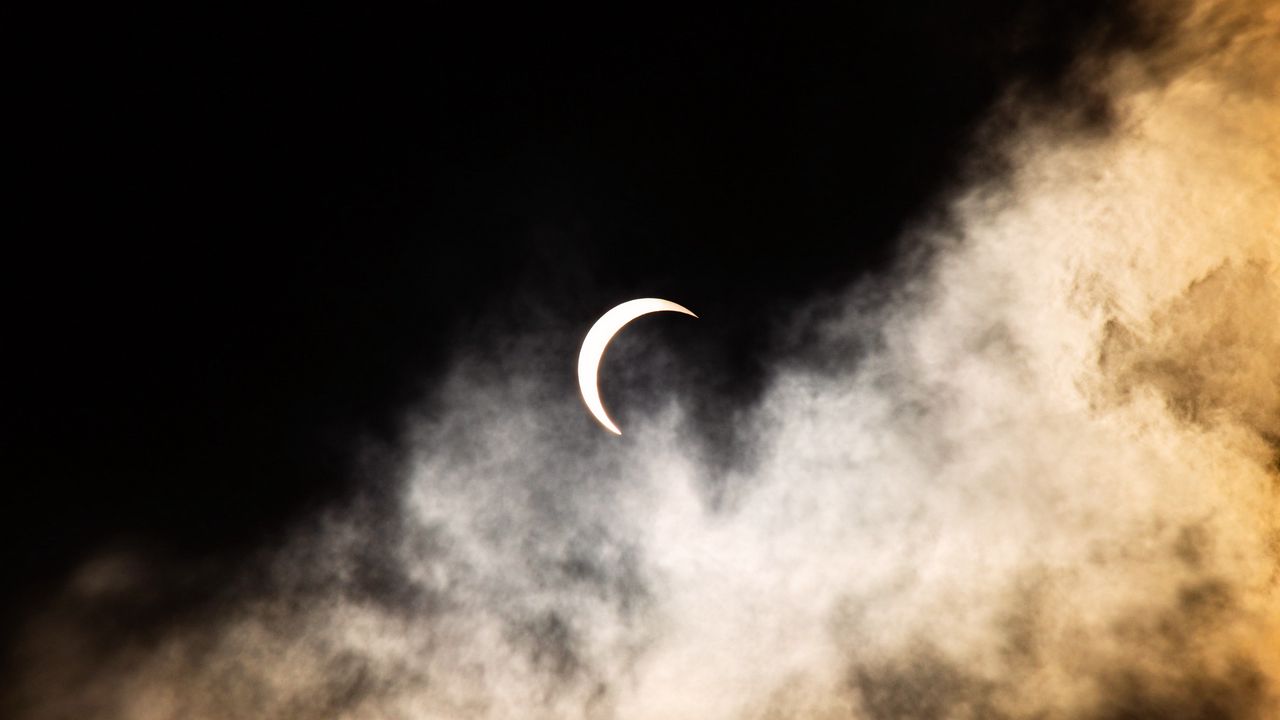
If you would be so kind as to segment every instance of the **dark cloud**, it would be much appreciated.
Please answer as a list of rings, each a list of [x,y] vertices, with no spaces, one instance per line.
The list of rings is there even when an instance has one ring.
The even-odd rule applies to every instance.
[[[1274,360],[1280,357],[1280,328],[1265,319],[1280,316],[1280,283],[1269,265],[1256,261],[1239,266],[1228,263],[1216,268],[1189,286],[1183,294],[1135,329],[1110,320],[1099,358],[1115,392],[1123,398],[1145,387],[1154,389],[1166,398],[1172,412],[1188,421],[1207,425],[1227,415],[1265,437],[1280,437],[1280,368]]]
[[[1039,600],[1018,599],[1008,617],[1006,644],[1015,650],[996,669],[983,673],[947,657],[926,641],[915,642],[909,650],[882,661],[852,664],[849,685],[861,713],[873,719],[1008,718],[1069,718],[1073,720],[1154,720],[1158,719],[1247,720],[1270,717],[1279,709],[1273,687],[1274,680],[1251,660],[1243,657],[1212,657],[1216,632],[1236,613],[1228,583],[1212,578],[1188,582],[1161,611],[1145,610],[1140,614],[1117,620],[1113,629],[1115,644],[1127,658],[1098,659],[1080,663],[1086,700],[1073,699],[1068,708],[1031,695],[1029,704],[1022,685],[1038,670],[1036,652],[1027,640],[1047,631],[1038,627],[1027,633],[1026,622],[1035,622]],[[1081,652],[1088,653],[1088,644],[1081,638]]]

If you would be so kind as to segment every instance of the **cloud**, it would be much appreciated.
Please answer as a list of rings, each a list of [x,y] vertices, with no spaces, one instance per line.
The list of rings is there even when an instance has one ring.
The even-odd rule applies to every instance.
[[[576,402],[528,362],[516,368],[469,355],[406,425],[399,468],[380,479],[367,504],[318,518],[247,567],[245,587],[228,588],[222,603],[144,635],[118,620],[148,602],[147,586],[172,579],[137,551],[93,560],[25,630],[10,704],[18,717],[835,718],[1269,718],[1280,709],[1280,215],[1280,18],[1274,5],[1207,1],[1187,7],[1177,33],[1141,53],[1080,64],[1081,77],[1112,104],[1106,132],[1088,132],[1011,100],[992,123],[1017,129],[982,151],[1005,158],[1009,173],[956,188],[943,221],[915,229],[910,243],[931,248],[925,259],[796,314],[806,340],[779,359],[763,399],[732,421],[748,452],[726,464],[707,459],[674,392],[628,423],[621,442],[593,428]],[[543,356],[543,338],[513,339],[524,358]]]

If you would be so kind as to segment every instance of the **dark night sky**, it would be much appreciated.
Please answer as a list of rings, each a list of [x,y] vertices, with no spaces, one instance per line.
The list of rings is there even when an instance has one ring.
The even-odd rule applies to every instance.
[[[0,377],[0,473],[7,489],[0,526],[10,604],[29,602],[92,549],[117,542],[143,543],[179,558],[229,564],[298,514],[343,500],[363,481],[352,465],[362,443],[392,440],[402,413],[421,398],[459,345],[489,347],[500,328],[543,324],[576,340],[603,309],[636,295],[671,297],[706,319],[675,351],[723,380],[703,402],[709,407],[751,401],[765,356],[779,352],[776,311],[885,268],[901,251],[894,238],[955,180],[974,145],[975,125],[1010,87],[1047,104],[1076,96],[1063,72],[1084,43],[1116,48],[1142,39],[1120,3],[1004,1],[983,3],[840,5],[802,15],[782,11],[662,14],[645,6],[614,15],[541,14],[512,17],[496,6],[464,18],[428,12],[418,17],[99,17],[63,27],[22,55],[20,89],[5,113],[19,115],[20,230],[9,237],[0,264],[5,372]],[[576,347],[563,360],[567,388]]]

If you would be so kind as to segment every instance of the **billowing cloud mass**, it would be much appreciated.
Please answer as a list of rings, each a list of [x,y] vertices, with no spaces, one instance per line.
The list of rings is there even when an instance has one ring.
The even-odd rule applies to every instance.
[[[1169,35],[1141,53],[1081,59],[1079,80],[1110,99],[1105,131],[1032,110],[1014,94],[996,112],[985,153],[1001,157],[1008,173],[954,189],[941,220],[915,228],[903,245],[920,248],[889,277],[815,302],[792,321],[811,338],[778,362],[761,401],[733,418],[734,456],[726,460],[691,433],[679,399],[697,385],[692,376],[649,416],[627,415],[621,440],[591,427],[576,398],[532,375],[469,356],[406,426],[399,467],[372,464],[383,496],[316,520],[246,569],[245,590],[228,588],[225,601],[147,635],[113,631],[151,593],[147,562],[127,552],[104,555],[82,568],[21,637],[14,704],[21,718],[697,718],[897,718],[1280,718],[1280,4],[1206,1],[1189,8]],[[517,341],[527,359],[540,350],[535,336]]]

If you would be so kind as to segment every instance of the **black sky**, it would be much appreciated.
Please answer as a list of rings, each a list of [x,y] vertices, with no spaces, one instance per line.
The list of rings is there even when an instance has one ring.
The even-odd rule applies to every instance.
[[[58,20],[23,50],[9,109],[24,130],[9,136],[19,158],[18,227],[0,258],[4,364],[0,382],[0,474],[8,491],[0,521],[11,608],[29,602],[97,547],[134,542],[192,562],[230,563],[302,512],[342,501],[362,480],[351,468],[361,444],[392,440],[401,414],[423,396],[460,346],[497,347],[496,339],[526,323],[576,337],[611,304],[635,296],[671,296],[705,318],[679,352],[722,378],[705,404],[750,402],[787,308],[885,267],[904,250],[894,240],[964,173],[978,124],[1009,88],[1070,113],[1089,101],[1073,91],[1066,70],[1083,49],[1114,50],[1145,39],[1121,2],[838,4],[801,14],[785,10],[663,13],[644,5],[614,14],[528,12],[517,17],[497,5],[460,17],[440,11],[396,18],[308,13],[296,17],[132,15]],[[576,347],[563,358],[567,384]]]

